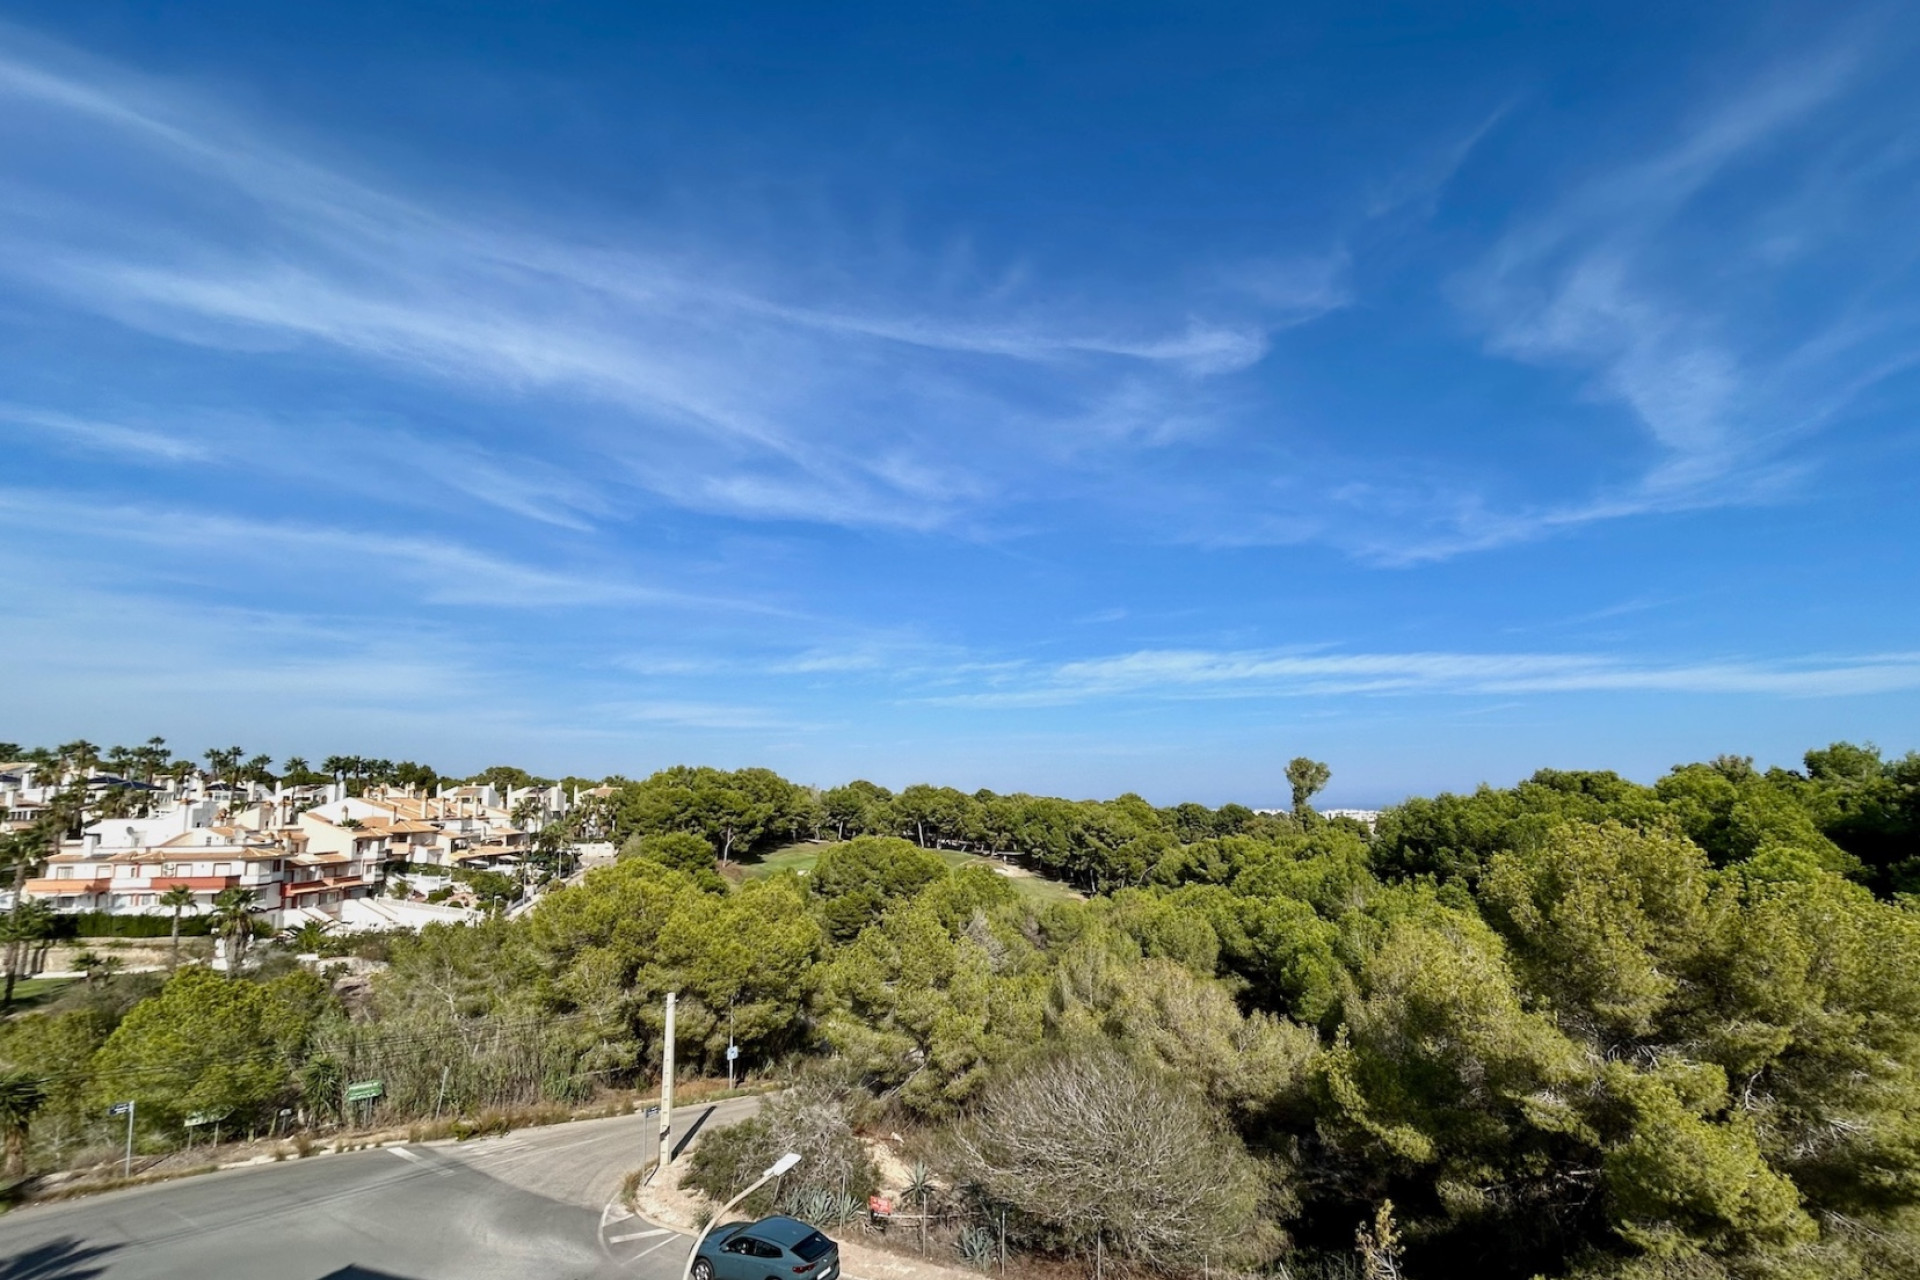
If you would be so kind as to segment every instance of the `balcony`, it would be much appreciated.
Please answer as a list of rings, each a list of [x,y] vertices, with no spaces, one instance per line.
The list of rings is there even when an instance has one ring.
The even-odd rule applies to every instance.
[[[281,884],[282,892],[290,897],[326,890],[340,890],[367,887],[372,883],[368,880],[358,876],[346,876],[342,875]]]
[[[163,892],[180,885],[196,892],[216,892],[241,885],[240,876],[160,876],[114,884],[114,889],[150,889],[156,892]]]
[[[111,876],[103,875],[85,878],[40,878],[30,879],[25,882],[24,891],[35,897],[100,893],[108,891],[112,884]]]

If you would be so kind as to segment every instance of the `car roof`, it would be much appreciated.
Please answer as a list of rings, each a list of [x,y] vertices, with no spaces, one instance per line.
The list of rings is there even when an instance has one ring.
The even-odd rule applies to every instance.
[[[816,1229],[812,1225],[789,1216],[779,1215],[763,1219],[754,1224],[754,1234],[758,1237],[783,1245],[795,1244],[815,1233]]]

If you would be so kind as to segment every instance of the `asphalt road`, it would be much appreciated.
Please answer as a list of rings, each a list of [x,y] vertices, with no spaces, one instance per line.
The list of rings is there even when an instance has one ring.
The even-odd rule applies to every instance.
[[[461,1144],[405,1145],[245,1168],[16,1211],[0,1219],[0,1280],[148,1280],[187,1276],[224,1280],[569,1280],[609,1277],[678,1280],[690,1238],[648,1227],[613,1204],[625,1174],[651,1157],[656,1120],[635,1115],[530,1130]],[[698,1123],[709,1129],[752,1114],[758,1098],[676,1109],[677,1143]]]

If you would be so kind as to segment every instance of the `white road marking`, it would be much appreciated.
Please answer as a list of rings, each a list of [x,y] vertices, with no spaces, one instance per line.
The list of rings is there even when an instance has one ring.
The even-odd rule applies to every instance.
[[[660,1248],[680,1238],[675,1233],[668,1233],[663,1239],[643,1250],[628,1261],[627,1265],[630,1265],[649,1255]]]
[[[669,1234],[668,1230],[663,1228],[647,1230],[619,1235],[609,1237],[609,1243],[622,1243]]]
[[[390,1153],[409,1162],[426,1168],[437,1175],[445,1177],[454,1176],[454,1171],[436,1162],[429,1161],[418,1154],[400,1146],[386,1148]]]

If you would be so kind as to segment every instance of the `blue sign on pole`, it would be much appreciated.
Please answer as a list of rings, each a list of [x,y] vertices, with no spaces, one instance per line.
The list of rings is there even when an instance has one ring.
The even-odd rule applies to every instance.
[[[131,1114],[134,1109],[134,1103],[129,1101],[112,1104],[107,1111],[110,1116],[117,1116]]]

